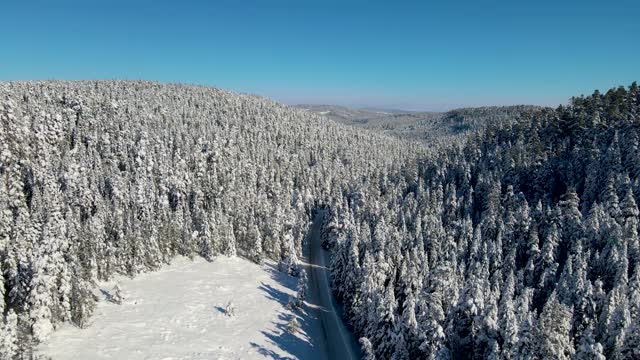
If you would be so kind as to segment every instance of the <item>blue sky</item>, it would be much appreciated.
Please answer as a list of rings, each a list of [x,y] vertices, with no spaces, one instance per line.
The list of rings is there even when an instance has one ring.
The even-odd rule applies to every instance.
[[[565,102],[571,96],[630,83],[640,77],[640,1],[624,0],[596,1],[502,0],[434,1],[282,0],[230,1],[101,1],[5,1],[0,14],[0,80],[55,79],[139,79],[204,84],[237,91],[254,93],[290,103],[330,103],[353,106],[438,110],[461,106],[524,103],[554,105]]]

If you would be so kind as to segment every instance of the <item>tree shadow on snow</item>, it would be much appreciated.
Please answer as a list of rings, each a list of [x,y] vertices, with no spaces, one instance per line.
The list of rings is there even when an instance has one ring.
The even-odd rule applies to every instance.
[[[296,289],[298,278],[289,275],[282,272],[274,265],[269,264],[265,266],[266,271],[270,274],[271,278],[278,282],[281,285],[289,289],[290,290],[295,291]]]
[[[290,296],[289,294],[283,291],[279,290],[268,284],[262,282],[259,289],[266,293],[265,297],[271,300],[279,303],[283,306],[286,306],[289,300]]]
[[[220,306],[214,306],[215,310],[216,310],[222,314],[226,315],[227,313],[226,314],[226,309]]]
[[[296,360],[293,358],[280,356],[279,354],[272,350],[266,348],[260,345],[253,342],[251,342],[250,345],[255,348],[257,349],[258,353],[266,357],[269,357],[278,360]]]
[[[300,309],[292,314],[282,312],[278,314],[278,321],[271,322],[275,325],[276,330],[270,331],[261,331],[263,335],[267,338],[269,343],[280,349],[285,355],[280,355],[275,351],[258,344],[251,342],[250,345],[258,350],[258,352],[266,357],[270,357],[277,360],[307,359],[313,353],[315,346],[311,342],[308,331],[310,326],[308,315],[304,309]],[[299,330],[294,334],[288,331],[286,327],[292,316],[295,316],[300,325]]]
[[[113,298],[110,292],[104,289],[100,288],[100,291],[104,298],[107,302],[112,302]]]
[[[312,310],[306,303],[303,307],[295,311],[285,311],[278,313],[277,320],[272,322],[275,326],[275,330],[269,331],[261,331],[263,335],[267,338],[269,343],[281,350],[284,356],[271,349],[259,344],[252,342],[249,344],[264,356],[277,360],[307,359],[315,351],[315,357],[321,357],[316,346],[312,341],[312,321],[316,320]],[[289,294],[265,283],[261,283],[259,289],[265,292],[265,297],[286,307],[290,298]],[[274,267],[270,266],[268,270],[272,278],[281,285],[291,290],[295,290],[298,278],[290,276],[279,271]],[[298,332],[295,334],[290,333],[286,328],[292,316],[295,316],[300,325]]]

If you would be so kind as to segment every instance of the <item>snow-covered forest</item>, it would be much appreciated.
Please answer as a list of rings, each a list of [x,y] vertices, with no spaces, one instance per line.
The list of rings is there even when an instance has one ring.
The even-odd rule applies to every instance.
[[[323,118],[258,97],[224,92],[214,88],[125,81],[54,82],[0,82],[0,264],[0,313],[4,315],[0,344],[0,354],[25,354],[34,342],[42,341],[63,321],[84,327],[94,308],[94,284],[117,273],[131,275],[156,269],[177,255],[194,256],[239,255],[260,263],[265,256],[286,264],[296,262],[312,208],[321,204],[330,205],[353,185],[419,154],[420,147],[379,135],[327,122]]]
[[[573,98],[570,105],[552,109],[532,109],[506,121],[490,121],[486,129],[423,161],[407,164],[398,176],[372,177],[329,210],[334,214],[326,226],[326,242],[332,250],[332,279],[357,334],[364,337],[367,359],[515,359],[640,359],[640,245],[638,236],[640,181],[640,93],[635,83],[629,88],[615,88],[604,94]]]
[[[450,112],[428,128],[448,127],[443,136],[416,142],[331,122],[324,117],[253,96],[230,93],[212,88],[134,81],[0,82],[0,275],[1,354],[28,354],[33,343],[44,340],[64,321],[85,327],[95,305],[95,283],[121,273],[130,276],[157,269],[177,256],[241,256],[259,263],[268,257],[286,266],[296,264],[314,208],[325,208],[324,242],[331,252],[332,283],[368,359],[640,359],[640,243],[638,238],[640,181],[640,93],[636,85],[572,99],[571,104],[556,109],[529,107],[464,109]]]

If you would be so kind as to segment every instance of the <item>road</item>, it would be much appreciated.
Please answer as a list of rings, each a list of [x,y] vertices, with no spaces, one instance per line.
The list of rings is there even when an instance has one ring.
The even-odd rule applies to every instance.
[[[310,302],[314,303],[324,337],[323,343],[327,346],[326,353],[329,359],[336,360],[340,359],[353,360],[361,358],[360,347],[353,333],[346,327],[342,317],[342,308],[333,295],[331,288],[328,268],[329,260],[329,255],[326,250],[322,248],[320,234],[324,213],[320,210],[315,217],[308,238],[309,243],[308,258],[309,264],[308,269],[310,282],[309,286],[310,294]]]

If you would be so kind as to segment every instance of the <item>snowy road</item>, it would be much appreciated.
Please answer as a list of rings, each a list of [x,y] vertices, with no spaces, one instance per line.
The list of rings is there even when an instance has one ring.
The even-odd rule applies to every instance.
[[[329,254],[321,246],[320,232],[323,218],[323,212],[319,212],[315,218],[309,236],[309,258],[310,302],[315,302],[316,308],[324,337],[323,341],[326,346],[326,353],[329,359],[358,359],[361,357],[360,352],[360,348],[353,334],[345,325],[342,319],[341,307],[337,302],[332,293],[330,285],[328,266],[329,260]]]

